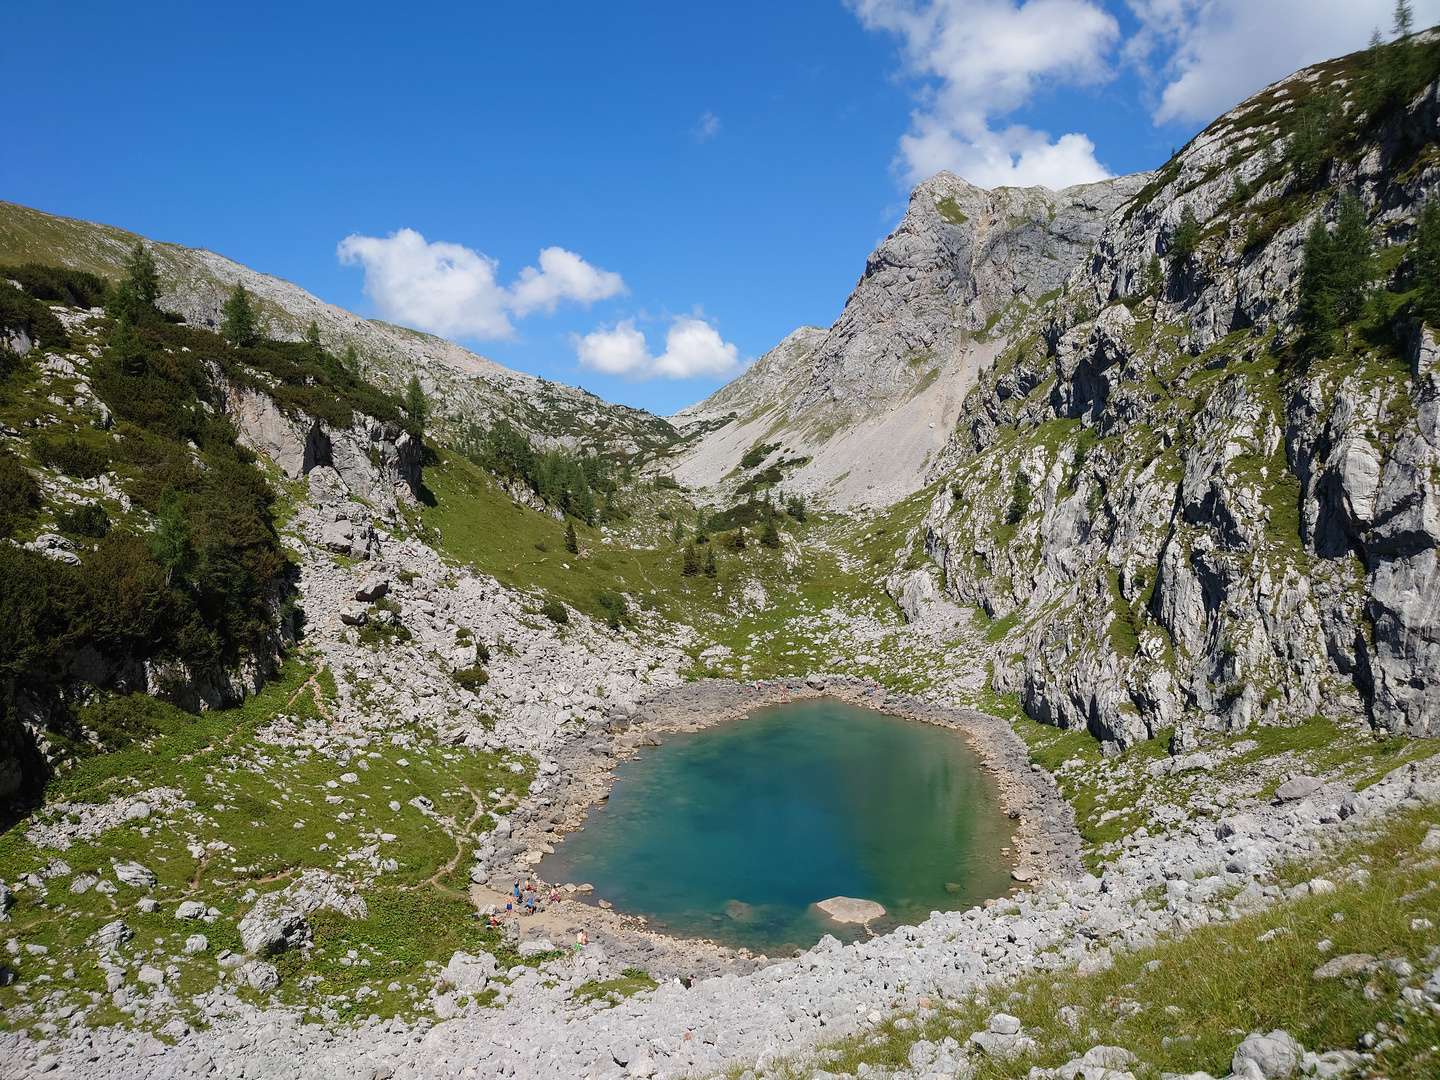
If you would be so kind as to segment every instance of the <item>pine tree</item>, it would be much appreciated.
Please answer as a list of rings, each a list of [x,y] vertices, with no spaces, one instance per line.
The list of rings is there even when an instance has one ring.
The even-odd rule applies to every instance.
[[[1164,288],[1164,278],[1162,265],[1158,256],[1152,256],[1146,270],[1144,285],[1144,295],[1157,299],[1161,298]]]
[[[242,284],[237,283],[222,309],[222,335],[237,347],[251,347],[258,342],[255,313],[248,294]]]
[[[190,525],[181,496],[172,488],[167,487],[163,491],[158,505],[156,527],[147,538],[147,546],[152,556],[165,570],[166,584],[170,585],[176,575],[185,576],[194,557],[190,541]]]
[[[578,542],[573,522],[567,522],[564,544],[565,550],[571,554],[578,554],[579,551]]]
[[[1374,280],[1373,243],[1362,204],[1354,193],[1347,191],[1341,199],[1332,249],[1334,289],[1337,313],[1342,323],[1349,323],[1359,318],[1363,311],[1367,296],[1367,286]]]
[[[682,562],[682,575],[686,577],[696,576],[700,569],[700,560],[698,552],[694,544],[689,544],[684,550]]]
[[[1411,36],[1413,29],[1413,11],[1408,0],[1397,0],[1394,11],[1393,24],[1394,31],[1399,39],[1406,40]]]
[[[122,264],[127,274],[126,284],[134,297],[146,304],[154,306],[159,294],[158,272],[153,258],[142,242],[137,241],[131,251]]]
[[[781,545],[780,534],[774,517],[769,517],[766,522],[761,538],[761,545],[771,549],[778,549]]]
[[[322,343],[318,326],[316,322],[312,320],[307,328],[306,337],[306,342],[317,356],[323,351]]]
[[[1331,282],[1333,258],[1333,243],[1322,216],[1317,217],[1307,238],[1300,277],[1297,316],[1302,329],[1311,337],[1327,336],[1337,323]]]
[[[417,375],[412,375],[407,386],[404,404],[406,411],[410,418],[419,428],[423,429],[429,416],[429,409],[427,400],[424,394]],[[593,505],[590,514],[585,516],[587,521],[593,516]]]
[[[1172,239],[1171,254],[1174,259],[1182,261],[1188,260],[1197,250],[1202,230],[1199,222],[1192,207],[1187,203],[1182,209],[1181,217]]]
[[[1423,319],[1433,325],[1440,324],[1440,201],[1432,200],[1422,208],[1411,250],[1413,287],[1416,293],[1416,309]]]
[[[1299,285],[1298,320],[1309,341],[1310,352],[1333,346],[1335,333],[1362,314],[1366,300],[1366,286],[1374,279],[1373,246],[1363,208],[1353,192],[1346,192],[1341,199],[1335,232],[1331,235],[1322,218],[1317,218],[1307,238]]]
[[[358,355],[353,343],[347,343],[344,358],[343,365],[346,371],[353,375],[358,373],[359,369]]]
[[[108,347],[109,355],[123,374],[133,377],[143,375],[147,368],[147,356],[133,328],[128,314],[122,313],[119,317],[115,328],[110,337]]]
[[[708,577],[713,578],[717,577],[718,569],[714,546],[707,549],[707,555],[704,564],[704,574]]]

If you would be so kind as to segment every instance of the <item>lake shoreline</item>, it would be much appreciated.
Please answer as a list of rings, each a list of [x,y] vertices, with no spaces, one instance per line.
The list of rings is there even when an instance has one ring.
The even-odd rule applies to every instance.
[[[763,708],[799,701],[828,698],[898,718],[932,724],[960,732],[996,785],[1000,805],[1015,824],[1010,861],[1013,893],[1047,881],[1075,880],[1085,873],[1081,841],[1072,810],[1058,792],[1049,774],[1029,762],[1028,748],[1005,720],[973,710],[948,707],[889,691],[870,682],[834,675],[747,682],[707,679],[670,688],[648,697],[637,706],[607,711],[603,729],[592,728],[558,746],[552,761],[558,768],[542,789],[520,803],[518,809],[535,813],[537,821],[514,823],[512,837],[532,855],[544,853],[580,825],[589,812],[607,801],[619,765],[668,735],[702,730],[743,718]],[[644,918],[597,906],[598,894],[593,903],[566,896],[562,910],[606,931],[614,948],[624,940],[682,955],[696,968],[730,970],[770,958],[705,938],[651,929]],[[566,791],[563,826],[543,820],[556,802],[545,793]],[[524,939],[529,919],[521,919],[521,935]],[[520,872],[538,878],[533,867]]]

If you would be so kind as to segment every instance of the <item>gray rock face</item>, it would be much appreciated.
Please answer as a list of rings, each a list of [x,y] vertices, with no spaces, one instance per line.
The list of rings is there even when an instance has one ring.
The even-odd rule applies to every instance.
[[[754,442],[782,444],[767,464],[808,457],[786,484],[840,505],[891,503],[921,487],[928,467],[944,447],[966,393],[1004,345],[1005,336],[1042,297],[1057,290],[1099,239],[1105,218],[1143,185],[1148,176],[1139,175],[1052,192],[1043,188],[984,190],[944,171],[915,187],[904,221],[873,252],[839,319],[826,333],[809,327],[798,330],[727,387],[671,419],[682,432],[708,431],[675,471],[686,484],[712,484],[728,474]]]
[[[263,909],[258,905],[239,924],[242,945],[247,953],[263,957],[270,956],[302,944],[310,939],[310,929],[304,917],[300,912],[287,908],[275,910],[273,905],[266,905]]]
[[[1301,192],[1294,174],[1271,179],[1247,201],[1234,199],[1237,184],[1254,182],[1268,166],[1246,102],[1206,129],[1136,199],[1105,218],[1091,252],[1067,277],[1065,295],[1018,324],[1009,352],[982,373],[930,478],[943,479],[926,520],[926,546],[953,596],[1015,626],[994,651],[994,689],[1018,693],[1029,716],[1063,728],[1084,729],[1122,749],[1172,727],[1225,732],[1324,715],[1338,719],[1363,715],[1392,734],[1435,735],[1440,711],[1440,389],[1440,349],[1429,331],[1412,328],[1398,345],[1410,368],[1318,357],[1304,373],[1278,365],[1270,341],[1291,342],[1303,243],[1314,219],[1334,220],[1338,193],[1256,246],[1244,242],[1261,203]],[[1440,171],[1393,167],[1403,136],[1427,145],[1440,137],[1436,86],[1431,86],[1399,117],[1370,133],[1370,152],[1332,168],[1326,183],[1359,192],[1381,245],[1408,240],[1418,207],[1440,191]],[[1211,237],[1191,258],[1169,257],[1175,228],[1188,207]]]
[[[226,392],[226,412],[236,426],[242,444],[274,461],[291,480],[306,476],[320,466],[334,469],[346,491],[366,501],[381,513],[393,516],[398,502],[413,505],[420,488],[423,447],[397,424],[385,423],[357,413],[349,429],[334,428],[318,419],[285,415],[270,396],[252,388],[231,386]]]

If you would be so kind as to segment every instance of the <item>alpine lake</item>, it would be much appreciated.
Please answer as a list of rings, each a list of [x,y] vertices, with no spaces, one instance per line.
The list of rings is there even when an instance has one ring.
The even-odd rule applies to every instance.
[[[1011,864],[1004,854],[1013,825],[1000,805],[996,783],[959,732],[823,698],[760,709],[748,717],[692,733],[673,734],[619,766],[608,802],[591,809],[583,831],[569,835],[537,868],[545,881],[593,884],[592,902],[605,899],[621,912],[644,916],[651,929],[776,955],[813,945],[827,932],[846,942],[867,935],[866,926],[835,921],[815,905],[833,897],[876,901],[886,912],[867,924],[875,934],[922,921],[934,910],[966,909],[1009,890]]]

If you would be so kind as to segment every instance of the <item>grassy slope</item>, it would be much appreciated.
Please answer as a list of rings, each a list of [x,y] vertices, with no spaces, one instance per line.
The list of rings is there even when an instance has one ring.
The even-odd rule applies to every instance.
[[[12,882],[60,857],[76,872],[91,871],[110,878],[112,861],[138,860],[158,875],[154,890],[69,893],[70,874],[50,879],[48,897],[24,889],[11,909],[7,934],[50,948],[50,957],[23,957],[19,985],[0,987],[0,1024],[25,1026],[34,992],[51,990],[84,1007],[105,983],[86,940],[102,925],[120,916],[137,932],[136,956],[158,938],[154,959],[162,963],[197,930],[210,937],[210,951],[185,959],[172,986],[181,999],[215,986],[214,954],[221,948],[239,949],[237,924],[253,897],[253,884],[269,892],[301,869],[320,866],[350,880],[369,863],[344,857],[378,843],[378,858],[396,858],[399,870],[380,873],[367,895],[371,913],[365,921],[318,915],[315,956],[307,963],[297,952],[285,955],[281,1000],[309,1000],[370,985],[364,1013],[407,1014],[429,987],[426,962],[444,962],[457,947],[506,950],[474,921],[465,889],[466,855],[492,820],[485,816],[467,833],[480,798],[488,810],[498,789],[522,795],[533,776],[532,763],[419,740],[404,746],[375,742],[343,762],[310,751],[267,745],[256,733],[279,718],[320,720],[326,682],[298,660],[242,708],[192,715],[160,708],[157,735],[122,751],[93,758],[54,783],[49,802],[90,803],[157,787],[178,788],[196,809],[127,823],[62,851],[30,844],[23,824],[0,835],[0,879]],[[173,906],[184,899],[199,899],[224,913],[214,925],[179,923]],[[88,1018],[92,1024],[126,1019],[107,1002]],[[420,793],[433,800],[439,821],[408,805]],[[141,914],[134,903],[148,893],[162,903],[158,914]],[[344,964],[339,958],[352,948],[374,957],[370,965]],[[229,846],[195,857],[189,846],[217,841]],[[56,980],[47,987],[24,985],[43,973]],[[318,992],[306,991],[306,977],[319,975]],[[459,851],[459,876],[444,872]]]

